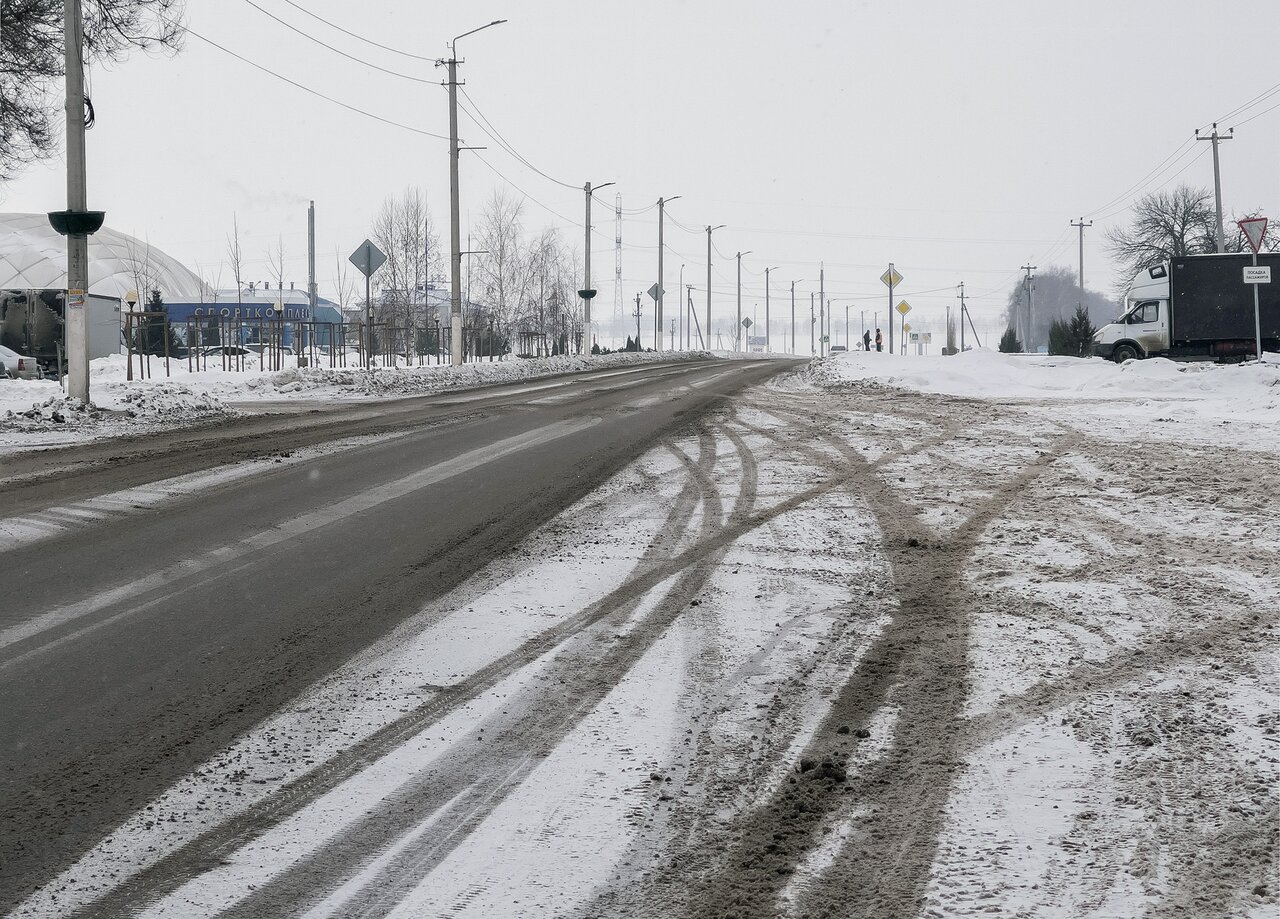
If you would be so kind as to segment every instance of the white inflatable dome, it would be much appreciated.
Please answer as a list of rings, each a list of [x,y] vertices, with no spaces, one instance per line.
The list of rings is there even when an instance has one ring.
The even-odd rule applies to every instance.
[[[197,303],[212,299],[212,292],[199,277],[179,262],[147,243],[104,226],[89,238],[89,292],[122,299],[129,290],[137,290],[144,301],[149,297],[148,290],[159,289],[166,303]],[[46,214],[0,213],[0,289],[66,289],[66,240],[51,228]]]

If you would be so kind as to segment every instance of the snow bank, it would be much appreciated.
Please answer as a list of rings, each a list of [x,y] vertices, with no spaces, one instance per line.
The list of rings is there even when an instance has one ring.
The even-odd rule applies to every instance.
[[[1117,364],[1097,358],[1080,359],[1045,355],[1014,355],[985,350],[972,350],[956,356],[896,356],[880,353],[851,352],[813,361],[804,373],[807,381],[824,388],[855,387],[886,387],[971,398],[1009,402],[1024,400],[1119,404],[1136,415],[1164,414],[1159,421],[1186,420],[1249,421],[1259,423],[1280,421],[1280,363],[1273,354],[1267,362],[1226,365],[1207,363],[1181,363],[1159,358]]]
[[[622,353],[592,356],[561,356],[529,360],[513,359],[453,366],[439,365],[374,369],[314,367],[262,371],[257,355],[244,358],[245,371],[222,370],[220,359],[207,370],[189,371],[187,359],[170,359],[170,376],[164,376],[164,358],[151,358],[152,378],[128,380],[125,355],[114,355],[91,362],[92,404],[87,406],[66,398],[59,384],[53,381],[0,380],[0,441],[12,447],[122,434],[146,425],[183,423],[239,414],[246,405],[295,399],[331,402],[429,394],[634,364],[707,359],[708,352]]]

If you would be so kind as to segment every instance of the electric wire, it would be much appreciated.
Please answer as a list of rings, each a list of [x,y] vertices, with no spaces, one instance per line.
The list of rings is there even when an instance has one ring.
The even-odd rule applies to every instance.
[[[244,2],[272,20],[301,36],[340,56],[369,68],[389,75],[423,84],[438,85],[437,80],[420,77],[385,68],[364,59],[348,53],[329,44],[280,18],[268,11],[252,0],[244,0]]]
[[[439,140],[450,141],[449,137],[389,119],[341,101],[282,75],[247,58],[187,27],[184,32],[258,70],[272,76],[305,92],[343,108],[385,124]]]
[[[282,0],[284,2],[310,17],[352,38],[383,50],[409,58],[435,64],[436,58],[421,56],[379,43],[342,27],[333,22],[322,17],[292,0]]]

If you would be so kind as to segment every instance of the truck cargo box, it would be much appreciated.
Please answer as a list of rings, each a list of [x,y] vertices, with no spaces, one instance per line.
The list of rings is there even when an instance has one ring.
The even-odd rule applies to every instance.
[[[1189,256],[1173,259],[1170,264],[1170,340],[1174,345],[1194,341],[1241,339],[1253,340],[1255,336],[1253,285],[1243,283],[1243,267],[1253,264],[1251,254],[1216,254]],[[1280,254],[1266,253],[1258,255],[1258,265],[1272,267],[1273,283],[1258,285],[1262,339],[1280,339]]]

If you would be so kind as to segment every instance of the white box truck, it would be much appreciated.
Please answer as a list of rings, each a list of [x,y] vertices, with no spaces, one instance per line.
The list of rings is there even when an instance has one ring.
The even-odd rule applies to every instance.
[[[1256,353],[1253,287],[1244,282],[1244,268],[1252,266],[1252,254],[1208,254],[1181,257],[1138,274],[1126,292],[1122,317],[1098,330],[1094,338],[1094,354],[1120,362],[1134,358],[1165,357],[1177,360],[1236,361],[1248,359]],[[1258,285],[1262,350],[1280,351],[1280,253],[1258,255],[1258,266],[1270,267],[1274,282]]]

